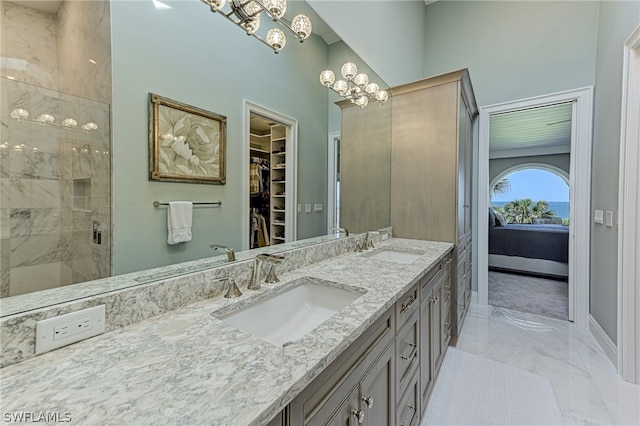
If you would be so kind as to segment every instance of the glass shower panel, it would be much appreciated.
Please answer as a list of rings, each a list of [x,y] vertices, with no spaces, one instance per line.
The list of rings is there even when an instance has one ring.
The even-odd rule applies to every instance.
[[[2,97],[0,156],[1,200],[0,205],[0,254],[1,277],[0,297],[6,297],[109,276],[111,271],[111,189],[110,110],[107,104],[7,79],[1,77]]]

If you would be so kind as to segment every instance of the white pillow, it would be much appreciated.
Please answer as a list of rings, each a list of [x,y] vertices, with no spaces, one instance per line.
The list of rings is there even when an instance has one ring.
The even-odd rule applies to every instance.
[[[494,211],[495,216],[499,223],[499,226],[506,226],[507,222],[504,216],[500,213],[496,211]]]

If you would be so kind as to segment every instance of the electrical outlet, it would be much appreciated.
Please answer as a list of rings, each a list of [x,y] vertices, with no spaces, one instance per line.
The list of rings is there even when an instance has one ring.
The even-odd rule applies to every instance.
[[[98,306],[66,314],[36,322],[36,354],[47,352],[57,348],[71,344],[102,333],[105,331],[105,305]]]
[[[301,213],[302,211],[302,204],[297,204],[297,213]]]
[[[311,211],[311,204],[305,204],[305,213],[310,213]]]

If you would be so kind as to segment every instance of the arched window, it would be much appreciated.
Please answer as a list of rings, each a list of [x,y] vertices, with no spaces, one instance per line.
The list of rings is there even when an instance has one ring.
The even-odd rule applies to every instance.
[[[512,167],[499,174],[491,183],[491,205],[494,209],[503,213],[510,223],[561,223],[568,224],[569,218],[569,197],[570,191],[568,174],[563,170],[550,165],[529,163]],[[504,185],[505,180],[508,184]]]

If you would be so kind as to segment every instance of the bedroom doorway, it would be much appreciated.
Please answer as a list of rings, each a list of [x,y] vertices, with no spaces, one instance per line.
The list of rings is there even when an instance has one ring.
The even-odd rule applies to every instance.
[[[569,158],[570,182],[570,219],[568,278],[569,320],[586,327],[588,323],[589,264],[590,258],[589,246],[590,236],[590,196],[592,109],[593,89],[590,87],[485,107],[480,110],[479,131],[478,172],[477,231],[477,235],[473,237],[477,243],[477,304],[488,305],[488,236],[489,226],[486,214],[489,208],[490,162],[489,144],[490,136],[490,118],[495,116],[563,104],[569,105],[571,117],[570,126]],[[531,149],[525,154],[530,157],[543,154]],[[567,150],[566,146],[555,150]],[[549,156],[549,150],[544,154]]]
[[[543,156],[537,158],[545,163],[526,163],[510,166],[512,162],[529,161],[532,157],[511,157],[506,163],[502,160],[491,160],[489,243],[488,301],[490,305],[568,321],[568,239],[570,227],[569,218],[570,209],[569,194],[569,153]],[[491,219],[498,213],[502,216],[505,223]],[[549,165],[555,160],[559,167]],[[570,133],[565,136],[570,141]]]

